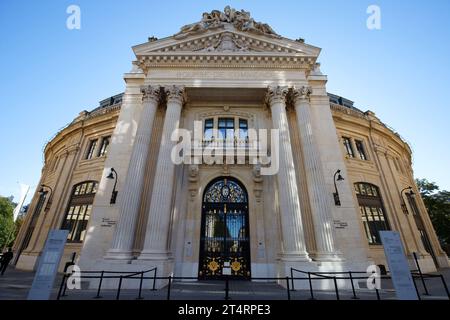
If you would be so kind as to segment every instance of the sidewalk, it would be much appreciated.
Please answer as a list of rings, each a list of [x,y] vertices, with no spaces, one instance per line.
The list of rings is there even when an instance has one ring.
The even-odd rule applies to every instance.
[[[274,283],[239,281],[229,281],[229,299],[234,300],[287,300],[288,294],[286,289]],[[200,282],[174,282],[171,288],[170,297],[174,300],[225,300],[225,283],[221,281],[202,281]],[[0,300],[25,300],[34,278],[34,272],[24,271],[8,268],[4,275],[0,277]],[[439,278],[425,280],[430,295],[426,296],[420,279],[416,281],[422,300],[449,300]],[[97,290],[67,290],[67,295],[60,300],[92,300],[97,294]],[[156,291],[142,290],[142,298],[148,300],[167,300],[168,292],[167,287]],[[336,300],[336,291],[322,291],[314,290],[314,297],[318,300]],[[357,296],[362,300],[377,300],[376,292],[365,289],[358,289]],[[310,292],[306,290],[290,291],[290,299],[295,300],[306,300],[310,298]],[[121,290],[120,295],[120,300],[135,300],[138,296],[138,289],[134,290]],[[101,300],[116,299],[118,290],[101,290]],[[384,289],[379,291],[382,300],[390,300],[395,299],[395,292],[391,289]],[[341,300],[348,300],[353,298],[352,290],[339,290],[339,296]],[[58,275],[54,285],[52,299],[56,299],[62,277]],[[450,287],[450,269],[441,269],[439,273],[443,275]]]

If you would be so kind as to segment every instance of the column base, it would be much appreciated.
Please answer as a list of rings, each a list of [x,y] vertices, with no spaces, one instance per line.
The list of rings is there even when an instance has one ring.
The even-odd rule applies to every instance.
[[[104,257],[105,260],[131,260],[135,258],[135,256],[132,251],[128,251],[117,249],[109,249]]]
[[[163,250],[143,250],[137,259],[137,260],[152,261],[166,261],[171,259],[171,253],[167,251]]]
[[[343,253],[337,252],[332,253],[326,252],[315,252],[315,253],[311,255],[313,260],[319,262],[341,262],[345,260],[345,259],[342,254]]]
[[[280,261],[287,262],[311,262],[312,260],[309,256],[307,252],[288,252],[286,253],[280,253],[278,256]]]

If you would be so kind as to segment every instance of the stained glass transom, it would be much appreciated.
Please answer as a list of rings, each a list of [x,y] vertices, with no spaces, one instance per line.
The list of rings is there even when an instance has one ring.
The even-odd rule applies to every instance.
[[[213,183],[207,190],[204,195],[204,202],[209,203],[247,203],[247,196],[245,191],[235,181],[224,178]]]

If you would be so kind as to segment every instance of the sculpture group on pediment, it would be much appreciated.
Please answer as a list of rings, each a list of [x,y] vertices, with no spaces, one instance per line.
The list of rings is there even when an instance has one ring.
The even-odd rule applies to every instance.
[[[182,37],[189,34],[202,32],[211,29],[222,27],[226,24],[232,24],[237,30],[250,32],[267,35],[274,37],[280,37],[268,24],[255,21],[251,16],[249,11],[242,10],[238,11],[227,5],[222,13],[220,10],[214,10],[209,13],[203,13],[201,21],[192,24],[186,25],[181,28],[180,32],[175,35],[175,37]]]

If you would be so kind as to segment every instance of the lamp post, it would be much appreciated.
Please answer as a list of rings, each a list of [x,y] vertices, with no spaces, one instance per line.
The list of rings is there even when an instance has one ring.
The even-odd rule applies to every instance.
[[[409,214],[406,204],[405,200],[404,199],[404,195],[403,195],[406,190],[409,190],[408,194],[407,192],[406,194],[412,197],[416,195],[415,194],[412,190],[412,187],[410,186],[407,187],[401,190],[400,195],[401,193],[401,205],[402,209],[405,214]]]
[[[45,208],[44,211],[48,211],[50,209],[52,202],[53,189],[47,185],[41,184],[41,189],[40,187],[39,194],[42,196],[46,196],[46,195],[49,191],[44,190],[47,189],[51,190],[50,191],[50,194]]]
[[[334,183],[335,191],[333,194],[334,200],[336,206],[340,206],[341,204],[337,187],[336,182],[337,181],[343,181],[344,179],[341,174],[341,170],[337,170],[334,175],[333,179]]]
[[[109,179],[115,179],[115,181],[112,193],[111,195],[110,204],[115,204],[118,192],[116,189],[117,182],[118,178],[118,175],[114,168],[111,168],[111,170],[108,176],[106,177]]]

